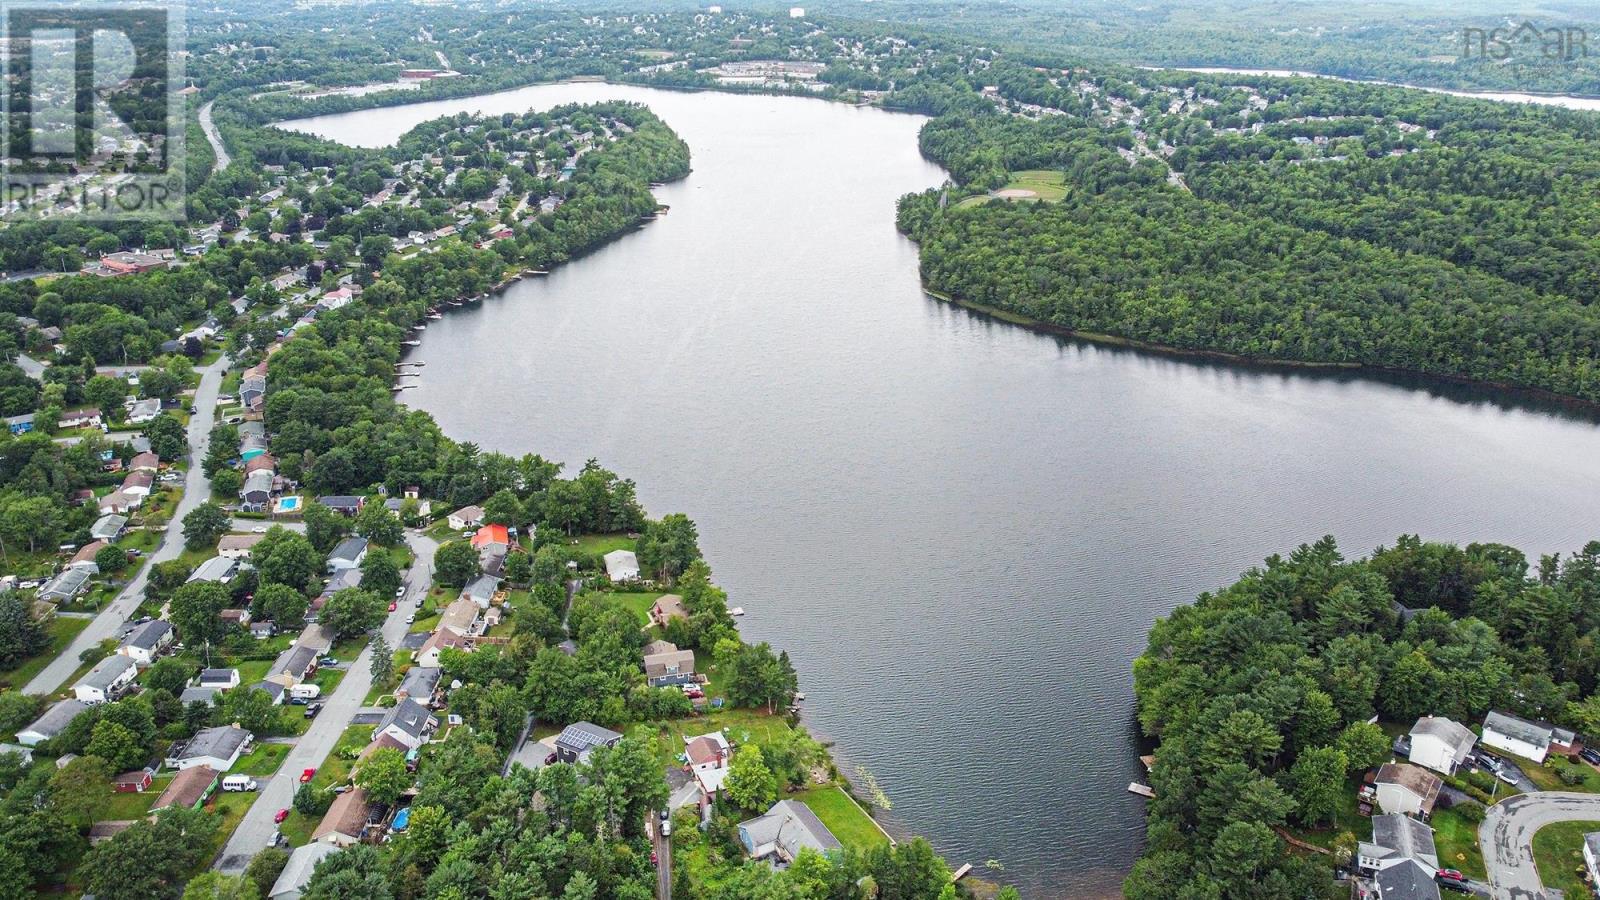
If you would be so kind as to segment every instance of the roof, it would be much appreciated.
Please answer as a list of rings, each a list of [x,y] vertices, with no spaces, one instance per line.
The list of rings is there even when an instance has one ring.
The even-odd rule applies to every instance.
[[[90,529],[91,537],[108,540],[113,538],[125,528],[128,521],[127,517],[116,514],[107,514],[100,517]]]
[[[91,574],[84,568],[78,567],[66,568],[42,588],[39,594],[40,598],[59,597],[70,597],[76,595],[87,584]]]
[[[1433,877],[1435,872],[1413,862],[1390,866],[1377,872],[1375,877],[1382,900],[1438,900],[1441,895]]]
[[[416,701],[409,698],[401,701],[385,715],[377,729],[381,731],[393,726],[405,733],[420,739],[427,729],[432,716],[428,709]]]
[[[1589,832],[1584,835],[1584,841],[1589,850],[1590,854],[1600,860],[1600,832]]]
[[[230,534],[223,535],[219,540],[217,550],[222,551],[235,551],[239,550],[248,551],[256,544],[266,538],[265,534]]]
[[[201,670],[198,677],[200,684],[232,683],[237,679],[239,674],[237,669],[227,668],[209,668]]]
[[[1496,711],[1490,711],[1486,716],[1483,725],[1485,732],[1492,731],[1518,741],[1540,747],[1548,747],[1552,738],[1552,728]]]
[[[431,667],[413,666],[404,676],[398,690],[405,693],[410,697],[431,696],[441,679],[442,669]]]
[[[804,803],[799,801],[783,800],[773,805],[766,814],[739,824],[741,835],[746,838],[754,856],[761,857],[775,852],[788,859],[793,860],[802,848],[809,847],[820,852],[841,849],[842,845]]]
[[[295,848],[290,854],[288,860],[271,889],[269,897],[276,897],[282,894],[302,892],[308,883],[317,864],[332,854],[339,852],[339,848],[324,842],[311,842]]]
[[[698,736],[688,741],[685,750],[686,755],[690,763],[694,765],[699,765],[715,761],[729,750],[726,740],[720,732],[710,734]]]
[[[479,528],[471,539],[472,546],[480,548],[489,544],[496,544],[509,545],[510,541],[509,532],[505,525],[488,524]]]
[[[558,747],[574,753],[582,753],[600,746],[608,746],[622,739],[623,735],[586,721],[581,721],[567,726],[556,738],[555,742]]]
[[[481,575],[466,585],[461,594],[473,598],[481,598],[487,601],[493,597],[498,588],[500,580],[489,575]]]
[[[286,690],[285,686],[281,683],[270,681],[262,681],[251,685],[251,689],[265,691],[276,703]]]
[[[459,633],[449,629],[441,628],[431,633],[417,652],[421,654],[436,649],[450,649],[463,647],[466,643],[465,637]]]
[[[250,731],[229,725],[206,728],[196,733],[184,746],[177,758],[181,760],[208,757],[222,759],[229,759],[243,747],[252,737]]]
[[[200,564],[188,578],[188,582],[204,581],[211,582],[221,582],[231,578],[236,572],[238,568],[238,561],[229,558],[220,556],[213,556]]]
[[[317,502],[324,506],[337,509],[354,508],[361,506],[363,501],[361,497],[350,495],[330,495],[318,497]]]
[[[681,596],[673,594],[668,594],[656,599],[652,606],[652,611],[665,618],[687,618],[688,614]]]
[[[133,660],[126,656],[114,654],[101,660],[74,684],[74,687],[84,687],[95,688],[103,691],[108,689],[127,673],[130,669],[137,669]]]
[[[270,493],[274,476],[270,470],[259,470],[248,475],[243,486],[243,491],[247,493],[259,491]]]
[[[365,538],[357,537],[349,537],[340,542],[329,556],[329,561],[340,560],[355,563],[360,556],[366,552],[368,543]]]
[[[330,649],[335,642],[335,632],[320,624],[314,623],[307,625],[296,639],[296,646],[317,649],[323,651]]]
[[[147,650],[154,650],[162,640],[173,631],[171,624],[163,619],[154,619],[137,627],[124,638],[122,646],[131,647]]]
[[[470,523],[479,521],[484,517],[485,513],[482,507],[475,505],[468,505],[452,513],[450,517],[457,518]]]
[[[323,837],[336,833],[353,838],[359,837],[364,829],[369,813],[369,804],[366,793],[361,787],[354,788],[336,797],[329,809],[314,831],[312,837],[313,841],[320,841]]]
[[[648,655],[643,658],[643,667],[648,678],[667,674],[693,672],[695,660],[693,650],[683,649]]]
[[[614,578],[631,570],[635,575],[638,571],[638,563],[636,554],[631,550],[619,549],[604,554],[603,558],[608,574]]]
[[[196,805],[214,785],[218,777],[217,771],[207,765],[200,765],[181,770],[152,806],[152,811],[168,807],[187,808]]]
[[[316,648],[304,646],[294,646],[282,652],[274,662],[268,674],[273,675],[286,673],[298,678],[302,676],[305,671],[318,656],[318,652]]]
[[[1394,784],[1405,788],[1421,798],[1425,809],[1431,809],[1442,785],[1442,780],[1437,776],[1417,765],[1390,762],[1383,765],[1379,768],[1375,782],[1379,784]]]
[[[68,566],[75,566],[81,563],[93,563],[97,553],[109,545],[106,541],[97,539],[85,545],[76,552],[69,562]]]
[[[462,596],[447,606],[442,613],[438,623],[438,629],[449,629],[461,634],[465,634],[477,619],[481,610],[471,597]]]
[[[678,646],[670,641],[657,639],[647,643],[643,649],[643,654],[647,657],[656,654],[678,650]]]
[[[158,455],[152,451],[147,451],[136,454],[130,459],[130,467],[135,468],[155,468],[159,466],[160,459]]]
[[[1464,759],[1476,741],[1476,735],[1467,727],[1448,718],[1435,716],[1425,716],[1417,720],[1410,733],[1413,740],[1419,736],[1431,736],[1451,747],[1456,756],[1458,762]]]
[[[1385,814],[1372,817],[1373,836],[1371,844],[1405,858],[1415,859],[1425,865],[1438,869],[1439,864],[1432,829],[1421,821],[1402,814]]]
[[[197,702],[209,705],[218,693],[218,688],[213,686],[191,686],[185,688],[178,697],[179,702],[185,706]]]
[[[59,734],[81,713],[87,709],[89,705],[73,698],[60,701],[52,706],[36,720],[19,733],[33,733],[41,735],[47,739]]]

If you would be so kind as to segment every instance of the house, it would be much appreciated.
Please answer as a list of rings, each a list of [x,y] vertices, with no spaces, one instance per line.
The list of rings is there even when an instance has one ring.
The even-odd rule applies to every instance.
[[[136,823],[134,820],[108,820],[93,823],[90,827],[88,835],[88,841],[91,847],[107,842]]]
[[[694,672],[695,658],[692,650],[674,648],[673,649],[643,656],[643,665],[647,679],[652,682],[658,678],[669,675],[690,674]]]
[[[63,430],[67,429],[91,427],[98,428],[104,427],[101,411],[93,407],[70,410],[62,413],[57,423],[57,428]]]
[[[374,733],[375,739],[386,735],[402,743],[409,749],[414,749],[425,743],[438,723],[426,707],[414,700],[406,699],[401,701],[384,716]]]
[[[144,498],[149,496],[154,486],[154,476],[148,472],[139,471],[128,473],[125,478],[119,490],[123,493],[132,497]]]
[[[439,667],[412,666],[406,673],[394,694],[399,699],[413,699],[426,704],[431,700],[441,679],[442,671]]]
[[[1452,775],[1470,753],[1476,741],[1476,736],[1469,728],[1444,717],[1426,716],[1418,719],[1410,733],[1411,748],[1409,757],[1412,762],[1446,775]]]
[[[113,277],[143,273],[167,268],[167,261],[155,255],[137,252],[115,252],[101,257],[97,266],[91,267],[92,273],[102,277]]]
[[[306,626],[296,639],[295,646],[309,648],[321,654],[329,652],[335,642],[335,633],[327,627],[314,623]]]
[[[57,603],[69,602],[80,594],[86,588],[91,573],[84,567],[68,567],[58,574],[39,590],[37,599]]]
[[[23,766],[31,765],[33,758],[33,751],[28,747],[23,746],[19,744],[0,744],[0,755],[11,754],[18,756]]]
[[[240,494],[241,500],[246,509],[250,511],[263,511],[271,501],[274,476],[271,471],[259,470],[250,474],[246,477]]]
[[[201,670],[196,682],[198,686],[212,688],[216,690],[225,691],[238,686],[240,682],[240,675],[238,669],[228,668],[208,668]]]
[[[485,514],[482,507],[474,505],[468,505],[448,515],[447,522],[453,530],[463,530],[477,527],[482,524]]]
[[[1426,819],[1431,815],[1443,783],[1439,777],[1413,764],[1390,762],[1380,766],[1374,782],[1379,806],[1385,814],[1402,813]]]
[[[1440,896],[1433,877],[1440,867],[1431,827],[1417,820],[1397,813],[1372,817],[1372,840],[1358,843],[1356,859],[1358,869],[1372,878],[1379,900],[1412,900],[1416,898],[1435,900]]]
[[[481,610],[472,598],[464,596],[459,598],[444,609],[437,626],[437,630],[450,630],[461,636],[471,636],[475,634],[477,621]]]
[[[136,663],[142,666],[150,665],[174,641],[175,633],[170,623],[160,619],[154,619],[137,626],[124,637],[116,652],[131,659]]]
[[[295,848],[290,854],[287,862],[270,890],[267,900],[298,900],[308,884],[318,863],[339,851],[338,846],[325,842],[313,842]]]
[[[558,761],[569,763],[575,763],[586,759],[590,752],[597,747],[613,747],[623,738],[621,734],[585,721],[581,721],[568,726],[554,739]]]
[[[690,773],[697,784],[702,797],[708,800],[715,798],[727,776],[733,750],[722,731],[718,731],[686,739],[685,755]]]
[[[100,497],[96,504],[101,514],[113,514],[124,515],[140,507],[143,501],[143,497],[138,495],[131,495],[119,489]]]
[[[659,598],[653,603],[649,613],[649,617],[652,624],[659,627],[665,627],[668,622],[673,619],[688,620],[688,614],[681,596],[673,594],[667,594]]]
[[[359,568],[366,556],[369,544],[365,538],[357,537],[349,537],[340,542],[329,556],[327,563],[328,571],[335,573]]]
[[[148,398],[134,403],[127,409],[126,420],[127,424],[142,424],[151,421],[161,413],[161,400],[157,398]]]
[[[230,608],[219,611],[218,618],[227,626],[242,628],[247,628],[251,620],[251,614],[247,608]]]
[[[360,842],[366,833],[370,808],[366,793],[361,787],[355,787],[345,793],[338,795],[312,834],[312,842],[326,843],[336,847],[346,847]]]
[[[432,668],[440,668],[442,651],[446,649],[469,650],[467,638],[451,630],[442,628],[433,632],[415,654],[415,661],[417,666]]]
[[[217,549],[219,556],[231,560],[248,559],[254,546],[267,536],[263,534],[253,534],[228,534],[220,538]]]
[[[274,636],[277,632],[276,623],[270,620],[252,621],[249,626],[250,635],[257,640],[268,640]]]
[[[244,462],[242,472],[247,476],[258,471],[266,471],[276,474],[276,458],[269,453],[263,453]]]
[[[1600,884],[1600,832],[1590,832],[1585,834],[1582,852],[1586,868],[1589,874],[1590,884]]]
[[[35,721],[17,733],[17,742],[25,746],[33,747],[60,734],[80,714],[88,709],[88,705],[76,699],[66,699],[56,703]]]
[[[397,516],[401,516],[404,511],[404,505],[407,499],[416,500],[416,516],[426,519],[431,513],[431,501],[420,499],[414,497],[405,498],[390,498],[385,501],[384,505],[386,509]]]
[[[199,766],[209,766],[219,772],[226,772],[235,764],[240,756],[249,751],[253,741],[252,733],[240,727],[229,725],[202,729],[187,741],[175,744],[165,762],[167,766],[181,770]]]
[[[106,541],[96,540],[85,545],[77,551],[67,564],[69,568],[81,568],[93,574],[99,574],[99,567],[95,560],[96,554],[109,545]]]
[[[505,525],[487,524],[479,528],[474,534],[470,541],[471,545],[481,552],[498,550],[503,556],[510,544],[509,530]]]
[[[324,587],[319,596],[314,599],[310,608],[315,611],[320,611],[329,598],[344,590],[358,587],[361,579],[361,572],[359,568],[349,568],[336,573]]]
[[[285,688],[291,688],[301,683],[314,673],[319,653],[315,648],[303,646],[293,646],[281,653],[269,670],[266,681],[276,683]]]
[[[490,575],[480,575],[465,586],[460,597],[471,599],[480,609],[486,609],[491,605],[493,598],[497,592],[500,579]]]
[[[12,435],[18,435],[27,433],[33,430],[35,418],[34,414],[30,413],[6,418],[7,425],[9,430]]]
[[[287,689],[284,684],[274,681],[262,681],[251,685],[251,690],[259,690],[267,694],[273,705],[282,705],[287,694]]]
[[[101,541],[112,542],[121,537],[126,528],[128,520],[124,515],[107,514],[100,517],[90,529],[91,538]]]
[[[1483,745],[1542,764],[1557,742],[1556,735],[1557,729],[1551,725],[1532,722],[1497,711],[1489,711],[1484,720],[1481,741]],[[1561,730],[1563,740],[1559,742],[1559,746],[1570,748],[1576,739],[1572,732]]]
[[[194,809],[200,807],[216,788],[220,779],[218,771],[208,765],[201,764],[184,769],[178,773],[152,806],[151,813],[170,808]]]
[[[186,708],[193,703],[200,703],[210,707],[219,691],[215,688],[204,686],[190,686],[184,688],[178,697],[180,704]]]
[[[633,551],[622,549],[617,549],[603,555],[603,559],[607,574],[611,581],[616,582],[635,580],[639,578],[640,572],[636,555]]]
[[[211,582],[221,584],[227,584],[238,573],[238,560],[221,556],[214,556],[201,563],[187,579],[187,583],[198,582]]]
[[[125,656],[114,654],[103,659],[73,685],[74,694],[79,701],[92,706],[113,701],[134,682],[139,669],[133,660]]]
[[[159,471],[159,457],[155,452],[145,451],[132,457],[129,463],[129,470],[137,472],[147,472],[153,474]]]
[[[117,793],[142,793],[151,787],[153,780],[152,769],[143,769],[125,772],[118,775],[113,779],[113,791]]]
[[[799,801],[783,800],[774,804],[765,815],[738,824],[739,838],[750,859],[770,861],[775,867],[784,868],[795,859],[801,849],[808,847],[818,852],[827,853],[842,849],[842,845],[805,804]]]
[[[318,503],[348,517],[353,517],[359,514],[365,503],[364,497],[341,495],[325,496],[317,498]]]

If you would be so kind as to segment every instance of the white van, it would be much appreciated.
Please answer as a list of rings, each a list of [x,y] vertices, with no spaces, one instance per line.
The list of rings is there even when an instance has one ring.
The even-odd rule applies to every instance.
[[[320,696],[320,686],[313,683],[307,683],[294,686],[290,688],[289,693],[292,698],[311,700]]]
[[[224,792],[249,792],[258,790],[258,784],[251,776],[240,774],[233,774],[223,778],[221,786]]]

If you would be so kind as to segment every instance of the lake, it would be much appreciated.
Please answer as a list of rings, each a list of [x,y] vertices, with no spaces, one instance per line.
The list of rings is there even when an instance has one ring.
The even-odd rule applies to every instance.
[[[842,770],[866,767],[893,801],[890,830],[926,835],[955,865],[969,862],[1037,897],[1112,897],[1143,843],[1143,801],[1124,790],[1141,773],[1129,669],[1153,620],[1274,553],[1331,533],[1352,556],[1412,531],[1440,541],[1507,541],[1533,554],[1571,550],[1600,534],[1593,517],[1600,478],[1600,429],[1591,421],[1465,389],[1408,381],[1236,367],[1076,342],[1015,327],[925,297],[919,286],[916,248],[893,229],[894,199],[945,178],[916,151],[921,118],[804,99],[571,84],[304,120],[293,126],[357,145],[385,145],[417,122],[453,111],[505,112],[616,98],[646,102],[692,145],[694,174],[657,192],[671,213],[585,258],[430,324],[413,358],[429,362],[418,388],[399,396],[434,415],[452,436],[508,453],[541,452],[577,469],[590,456],[634,480],[651,513],[688,512],[699,524],[702,547],[734,604],[745,608],[744,635],[789,649],[802,675],[807,725],[837,745]]]

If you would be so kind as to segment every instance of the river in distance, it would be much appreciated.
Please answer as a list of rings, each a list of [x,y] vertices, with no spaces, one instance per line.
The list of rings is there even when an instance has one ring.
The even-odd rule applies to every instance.
[[[944,174],[917,154],[918,117],[801,98],[676,92],[596,84],[567,84],[297,121],[290,126],[356,145],[383,146],[417,123],[452,111],[519,112],[571,102],[625,99],[646,103],[691,144],[694,173],[656,192],[671,212],[595,253],[430,324],[413,358],[428,363],[417,387],[399,396],[434,415],[452,437],[513,454],[538,451],[575,469],[591,456],[634,480],[651,513],[686,512],[699,524],[702,547],[743,618],[744,635],[788,649],[802,675],[807,725],[836,746],[843,770],[867,769],[891,799],[890,831],[927,835],[955,866],[967,862],[1034,897],[1113,897],[1143,843],[1143,801],[1125,790],[1141,773],[1130,670],[1153,620],[1273,554],[1332,533],[1351,556],[1413,531],[1436,541],[1505,541],[1533,554],[1573,550],[1600,533],[1594,514],[1600,477],[1600,431],[1593,420],[1465,389],[1401,380],[1238,367],[1082,343],[1013,326],[926,297],[919,286],[916,247],[893,228],[895,198],[942,183]]]

